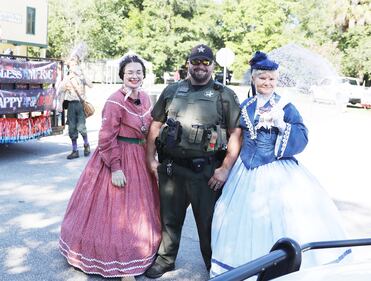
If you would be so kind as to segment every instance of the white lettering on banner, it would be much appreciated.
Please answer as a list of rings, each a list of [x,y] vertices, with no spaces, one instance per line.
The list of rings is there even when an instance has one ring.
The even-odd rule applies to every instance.
[[[0,78],[10,78],[21,79],[22,77],[22,72],[16,69],[8,69],[10,70],[4,69],[0,69]]]
[[[22,97],[0,97],[0,108],[6,108],[21,107],[22,99]]]
[[[0,81],[3,79],[13,81],[11,80],[36,81],[40,81],[40,83],[46,82],[49,83],[55,81],[57,75],[56,70],[57,63],[53,62],[45,64],[26,62],[19,62],[14,60],[4,59],[0,58]],[[8,83],[8,81],[5,82]]]
[[[23,105],[25,108],[29,108],[36,107],[37,102],[37,98],[39,97],[31,97],[25,96],[27,97],[24,97],[23,101]]]
[[[37,101],[39,97],[39,95],[36,97],[31,97],[30,107],[31,106],[32,107],[36,107],[37,105]]]
[[[52,69],[46,70],[35,69],[31,69],[29,70],[28,71],[28,76],[29,78],[34,80],[41,79],[53,79],[53,71]]]
[[[0,98],[0,108],[6,108],[6,107],[3,100],[4,98],[2,94],[0,92],[1,97]]]

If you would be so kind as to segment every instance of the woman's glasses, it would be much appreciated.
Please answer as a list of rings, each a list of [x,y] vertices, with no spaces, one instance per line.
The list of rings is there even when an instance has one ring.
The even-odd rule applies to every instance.
[[[132,71],[128,71],[128,72],[123,73],[129,77],[135,77],[133,76],[139,77],[143,76],[143,72],[141,71],[135,71],[137,72]]]
[[[190,60],[190,63],[193,65],[198,65],[202,64],[206,66],[208,66],[212,64],[212,61],[204,59],[205,60],[195,59],[194,60]]]

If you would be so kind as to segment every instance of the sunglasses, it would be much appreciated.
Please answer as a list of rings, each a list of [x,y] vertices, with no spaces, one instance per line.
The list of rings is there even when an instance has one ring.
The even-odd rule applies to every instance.
[[[212,61],[204,59],[203,60],[197,59],[193,59],[195,60],[191,60],[190,63],[193,65],[198,65],[202,64],[206,66],[208,66],[212,64]]]

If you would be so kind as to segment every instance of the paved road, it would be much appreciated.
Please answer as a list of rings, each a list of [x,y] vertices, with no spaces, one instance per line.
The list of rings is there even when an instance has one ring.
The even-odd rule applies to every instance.
[[[84,157],[71,161],[64,159],[70,150],[69,137],[65,134],[17,144],[0,146],[0,280],[12,281],[25,280],[38,281],[59,280],[63,281],[104,280],[96,276],[88,276],[68,266],[57,250],[57,244],[60,225],[68,201],[77,180],[87,161]],[[371,111],[357,108],[347,108],[347,112],[343,112],[332,105],[311,103],[307,96],[295,96],[288,94],[300,110],[310,130],[310,142],[305,152],[298,157],[301,162],[316,175],[335,201],[344,219],[346,229],[352,238],[368,237],[371,226],[371,207],[369,203],[370,188],[369,171],[371,155],[371,133],[370,129]],[[184,227],[181,247],[175,271],[164,275],[160,280],[192,280],[196,281],[207,280],[207,273],[204,268],[198,245],[198,240],[194,222],[189,210]],[[89,138],[95,150],[100,122],[100,112],[105,99],[117,86],[108,86],[97,85],[88,93],[97,108],[98,114],[88,119]],[[236,87],[235,89],[241,99],[245,98],[246,88]],[[357,257],[371,257],[367,250],[358,250]],[[153,89],[153,93],[159,92],[160,86]],[[147,281],[146,277],[138,277],[137,280]],[[82,150],[81,141],[79,145]]]

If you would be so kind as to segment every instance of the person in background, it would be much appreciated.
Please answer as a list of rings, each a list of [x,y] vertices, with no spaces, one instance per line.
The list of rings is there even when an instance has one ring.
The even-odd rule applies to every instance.
[[[63,80],[57,92],[63,93],[59,99],[63,99],[65,104],[67,104],[67,115],[68,131],[72,146],[72,152],[67,157],[68,160],[74,159],[79,157],[79,153],[77,145],[78,134],[80,133],[83,139],[84,145],[84,156],[88,156],[91,152],[88,137],[86,125],[86,119],[80,99],[85,100],[86,98],[86,93],[85,86],[92,87],[91,82],[85,78],[85,76],[80,66],[80,60],[78,56],[72,56],[67,63],[69,69],[69,73]]]
[[[176,70],[174,73],[173,78],[175,82],[180,80],[180,75],[179,70]]]
[[[71,197],[62,223],[59,244],[60,253],[66,257],[69,264],[80,269],[86,273],[97,274],[106,277],[124,277],[126,281],[144,273],[154,260],[161,238],[161,229],[158,188],[156,179],[150,172],[146,165],[145,158],[146,137],[150,123],[152,119],[150,115],[151,105],[150,99],[147,93],[141,89],[146,70],[142,59],[134,53],[123,57],[120,63],[119,75],[123,82],[123,86],[108,98],[102,111],[102,123],[99,133],[98,147],[93,154],[82,174]]]
[[[293,104],[287,101],[275,92],[278,75],[278,64],[270,60],[265,53],[258,51],[250,62],[251,68],[253,96],[245,100],[241,105],[240,125],[242,130],[242,145],[240,154],[231,171],[220,198],[216,204],[212,225],[212,262],[210,276],[215,276],[244,264],[269,253],[276,241],[284,237],[292,238],[300,244],[317,241],[345,239],[345,235],[336,206],[314,176],[299,163],[295,156],[304,150],[308,141],[308,131],[299,112]],[[350,250],[339,249],[333,250],[308,252],[304,254],[302,267],[340,261],[349,254]]]
[[[220,189],[227,177],[232,164],[238,155],[235,143],[239,141],[235,136],[235,131],[238,126],[239,106],[237,97],[233,91],[212,79],[212,74],[214,67],[214,58],[212,50],[203,43],[192,48],[189,58],[189,77],[184,80],[171,84],[164,89],[152,111],[153,121],[151,125],[148,137],[147,154],[147,163],[154,175],[158,178],[160,194],[162,227],[162,240],[155,263],[146,271],[145,275],[150,278],[158,278],[166,272],[174,269],[187,207],[191,204],[195,218],[199,235],[201,252],[207,269],[209,269],[211,256],[210,240],[211,222],[215,203],[220,193]],[[157,149],[158,160],[155,158]]]
[[[189,63],[187,58],[185,62],[183,65],[182,64],[179,70],[177,71],[179,71],[179,75],[180,79],[187,79],[188,77],[188,65]]]

